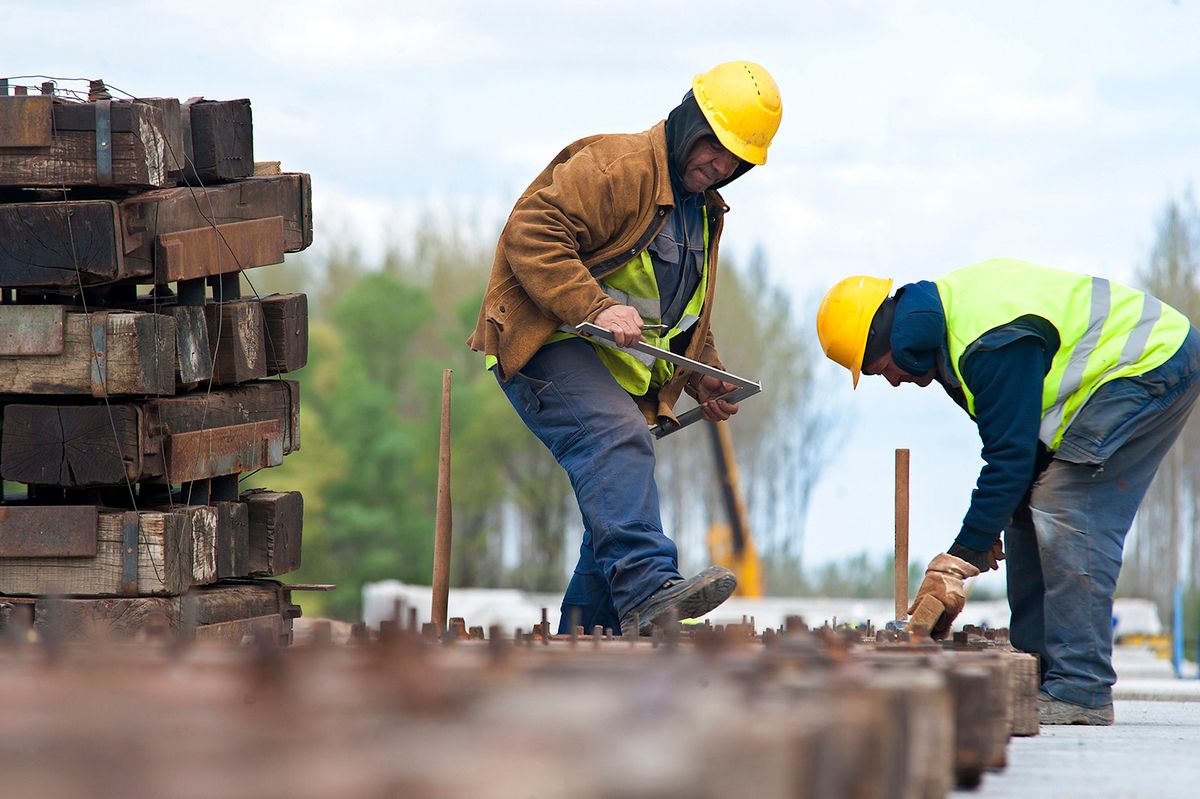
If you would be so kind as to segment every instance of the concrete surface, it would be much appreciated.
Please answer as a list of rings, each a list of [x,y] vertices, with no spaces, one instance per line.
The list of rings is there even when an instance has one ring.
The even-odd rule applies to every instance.
[[[1200,706],[1193,703],[1162,701],[1117,701],[1113,704],[1117,720],[1113,727],[1043,726],[1039,736],[1011,739],[1008,752],[1008,767],[1003,771],[986,775],[982,784],[976,791],[954,791],[951,796],[984,799],[1174,799],[1194,799],[1200,795]]]
[[[1195,663],[1186,664],[1185,671],[1192,679],[1176,679],[1169,661],[1158,658],[1150,649],[1118,646],[1114,652],[1114,666],[1119,676],[1114,688],[1116,724],[1112,727],[1042,726],[1039,736],[1011,739],[1008,751],[1009,764],[1005,771],[987,774],[981,787],[974,791],[954,791],[953,796],[986,799],[1194,799],[1200,796],[1200,689]]]

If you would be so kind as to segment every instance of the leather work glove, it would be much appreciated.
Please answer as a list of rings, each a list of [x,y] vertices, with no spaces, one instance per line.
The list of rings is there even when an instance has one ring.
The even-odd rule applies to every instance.
[[[1006,556],[1004,550],[1002,540],[998,537],[993,544],[988,554],[988,570],[999,570],[999,561],[1005,560]]]
[[[909,615],[914,614],[918,606],[926,596],[934,597],[942,604],[944,611],[931,629],[931,636],[935,639],[945,638],[957,616],[965,604],[964,579],[980,575],[979,569],[963,559],[947,553],[940,553],[930,563],[913,603],[908,610]]]
[[[967,547],[956,542],[947,550],[950,555],[963,560],[982,571],[998,570],[999,566],[999,561],[1004,560],[1005,556],[1001,539],[997,538],[989,550],[978,550]]]

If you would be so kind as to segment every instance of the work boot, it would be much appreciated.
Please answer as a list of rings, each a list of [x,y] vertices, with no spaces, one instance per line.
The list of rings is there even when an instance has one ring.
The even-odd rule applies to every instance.
[[[731,595],[737,584],[736,576],[728,569],[718,566],[711,566],[692,578],[668,580],[657,590],[625,614],[620,623],[622,636],[649,635],[656,621],[665,622],[670,618],[681,620],[699,617],[709,612],[721,604]]]
[[[1042,691],[1038,697],[1039,723],[1045,725],[1081,725],[1110,726],[1114,724],[1114,713],[1112,703],[1095,708],[1091,708],[1059,700]]]

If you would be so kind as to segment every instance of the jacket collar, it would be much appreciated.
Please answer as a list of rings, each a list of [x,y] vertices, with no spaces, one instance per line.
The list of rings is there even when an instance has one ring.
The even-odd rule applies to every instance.
[[[670,177],[669,158],[665,131],[666,121],[662,120],[650,129],[649,133],[651,137],[657,184],[655,198],[656,206],[674,207],[674,197]]]

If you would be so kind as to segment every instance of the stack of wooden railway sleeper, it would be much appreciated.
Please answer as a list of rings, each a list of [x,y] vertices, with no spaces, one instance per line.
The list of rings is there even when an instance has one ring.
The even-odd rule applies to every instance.
[[[182,630],[202,638],[241,640],[248,632],[288,641],[297,611],[288,588],[272,578],[299,567],[303,498],[295,491],[240,490],[242,476],[278,464],[299,446],[298,384],[281,376],[304,365],[307,357],[307,300],[303,294],[258,295],[243,271],[278,263],[312,243],[310,176],[254,162],[249,100],[114,99],[101,81],[93,81],[86,95],[71,98],[51,82],[30,88],[0,81],[0,466],[5,489],[0,511],[0,622],[32,624],[64,634]]]

